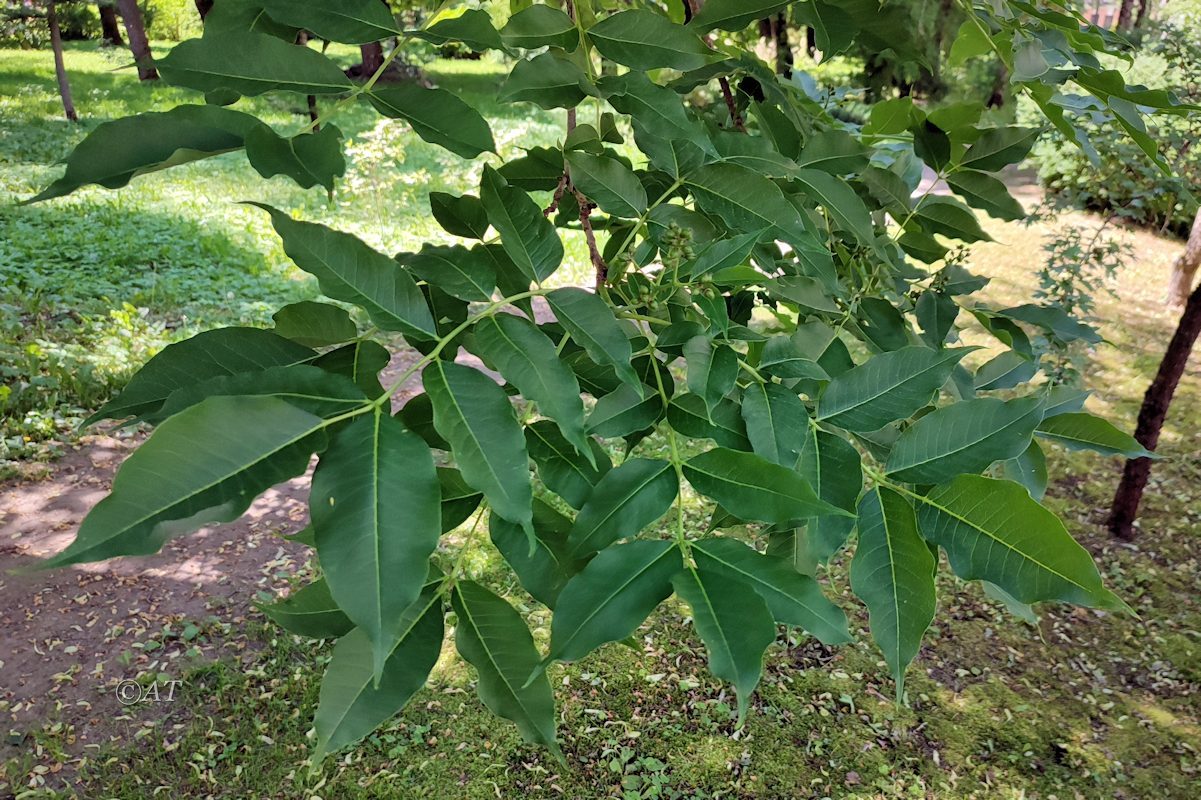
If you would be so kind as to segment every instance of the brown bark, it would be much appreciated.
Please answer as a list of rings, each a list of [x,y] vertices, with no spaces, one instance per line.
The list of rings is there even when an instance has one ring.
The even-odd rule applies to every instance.
[[[118,46],[123,46],[124,42],[120,30],[120,26],[115,9],[110,0],[100,0],[97,4],[102,32],[102,40],[109,45]]]
[[[214,0],[195,0],[195,4],[202,22],[204,21],[207,15],[214,5]]]
[[[1174,263],[1169,281],[1168,302],[1169,307],[1180,307],[1184,304],[1188,296],[1195,276],[1201,263],[1201,209],[1199,209],[1193,223],[1185,250]]]
[[[371,76],[382,66],[384,59],[381,43],[375,42],[360,46],[362,62],[361,67],[361,75],[366,78]]]
[[[1155,449],[1173,396],[1186,367],[1189,356],[1201,332],[1201,285],[1190,296],[1154,379],[1146,392],[1137,423],[1135,438],[1147,449]],[[1151,458],[1139,458],[1126,461],[1122,479],[1115,494],[1108,523],[1109,531],[1118,538],[1128,541],[1135,539],[1134,522],[1151,471]]]
[[[787,17],[783,11],[777,14],[759,21],[759,30],[761,38],[767,41],[774,53],[775,74],[790,78],[794,61],[788,37]]]
[[[55,65],[58,87],[66,118],[70,121],[78,121],[78,116],[74,107],[67,73],[65,67],[60,27],[58,22],[56,4],[54,0],[50,0],[47,4],[47,19]]]
[[[1133,14],[1133,9],[1135,0],[1122,0],[1119,9],[1117,24],[1118,30],[1125,31],[1131,29]]]
[[[117,7],[124,21],[130,48],[137,64],[139,80],[158,80],[158,74],[154,66],[141,12],[136,0],[117,0]]]
[[[1141,28],[1145,21],[1150,10],[1151,0],[1140,0],[1137,13],[1133,24],[1136,29]]]

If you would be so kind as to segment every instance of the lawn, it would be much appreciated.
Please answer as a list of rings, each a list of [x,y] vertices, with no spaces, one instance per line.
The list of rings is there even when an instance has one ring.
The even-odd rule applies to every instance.
[[[473,676],[448,645],[428,687],[404,711],[364,743],[312,770],[306,760],[320,671],[330,649],[282,634],[251,608],[228,609],[198,634],[220,643],[206,659],[183,657],[187,706],[138,705],[112,727],[113,740],[79,754],[70,728],[50,717],[0,765],[0,795],[105,798],[574,798],[1195,798],[1201,778],[1201,563],[1201,367],[1194,363],[1185,378],[1165,432],[1136,545],[1117,545],[1102,527],[1121,461],[1048,448],[1053,478],[1048,501],[1097,559],[1109,585],[1138,611],[1139,619],[1063,607],[1041,607],[1035,624],[1016,619],[979,589],[941,573],[939,614],[909,677],[910,706],[896,706],[887,670],[867,634],[866,614],[849,592],[843,553],[825,577],[827,592],[848,611],[857,643],[831,650],[797,633],[773,646],[745,728],[736,729],[733,696],[707,672],[704,653],[679,605],[652,618],[631,646],[612,645],[574,665],[552,667],[566,765],[522,743],[514,727],[489,715],[474,694]],[[276,179],[265,187],[236,155],[141,179],[120,192],[90,191],[40,206],[12,207],[56,173],[48,164],[66,153],[83,131],[59,121],[47,55],[0,50],[0,367],[35,385],[3,400],[8,459],[45,458],[70,437],[70,427],[159,345],[199,328],[225,323],[263,323],[279,302],[312,296],[316,288],[288,266],[262,214],[232,203],[249,197],[350,229],[390,252],[437,234],[424,199],[430,189],[463,190],[478,177],[479,164],[469,165],[358,108],[337,121],[352,143],[350,172],[332,200]],[[1109,343],[1079,357],[1092,409],[1129,429],[1174,321],[1160,303],[1178,243],[1140,232],[1125,232],[1137,255],[1098,303],[1099,326]],[[167,87],[139,87],[115,56],[76,47],[68,60],[85,125],[184,98]],[[1041,245],[1052,225],[992,224],[995,243],[978,245],[968,260],[973,272],[993,279],[984,295],[997,303],[1022,302],[1033,294]],[[549,613],[524,595],[469,519],[446,544],[469,547],[474,575],[532,614],[544,644]],[[489,104],[485,108],[503,150],[553,141],[558,127],[550,117]],[[486,102],[501,75],[496,65],[483,61],[431,63],[426,72],[439,84]],[[300,109],[262,104],[272,123],[300,125]],[[582,252],[576,249],[567,281],[584,275]],[[688,518],[700,527],[703,510],[693,497]],[[987,343],[978,331],[968,331],[969,343]],[[1073,215],[1054,224],[1093,222]]]

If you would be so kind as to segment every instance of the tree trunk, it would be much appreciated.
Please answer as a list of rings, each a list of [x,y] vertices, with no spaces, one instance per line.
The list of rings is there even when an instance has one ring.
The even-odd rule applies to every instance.
[[[815,57],[817,50],[815,29],[811,26],[807,26],[805,36],[805,47],[807,55],[811,58]]]
[[[1169,282],[1168,301],[1169,307],[1178,307],[1184,305],[1190,291],[1193,279],[1201,262],[1201,209],[1199,209],[1193,223],[1185,250],[1175,262]]]
[[[56,4],[54,0],[50,0],[47,4],[47,19],[55,65],[58,87],[66,118],[70,121],[78,121],[78,116],[74,107],[67,73],[65,67],[61,35],[57,15]]]
[[[100,0],[97,4],[102,31],[102,38],[105,43],[114,46],[123,46],[124,42],[120,32],[120,27],[115,9],[110,0]]]
[[[1190,353],[1201,332],[1201,285],[1190,296],[1153,381],[1145,394],[1134,437],[1147,449],[1155,449],[1174,393],[1186,367]],[[1131,542],[1135,537],[1133,525],[1151,470],[1151,458],[1139,458],[1126,461],[1122,479],[1115,494],[1108,523],[1111,533],[1121,539]]]
[[[360,49],[362,61],[360,75],[365,78],[369,78],[372,75],[382,66],[384,58],[383,52],[381,44],[377,42],[361,45]]]
[[[202,22],[204,21],[207,15],[214,5],[214,0],[195,0],[195,4]]]
[[[1117,29],[1121,31],[1126,31],[1131,28],[1133,15],[1133,9],[1135,0],[1121,0],[1117,22]]]
[[[1133,24],[1136,29],[1141,28],[1145,21],[1151,6],[1151,0],[1140,0],[1137,13]]]
[[[124,21],[131,50],[136,61],[140,80],[158,80],[158,75],[154,66],[141,12],[136,0],[117,0],[118,9]]]

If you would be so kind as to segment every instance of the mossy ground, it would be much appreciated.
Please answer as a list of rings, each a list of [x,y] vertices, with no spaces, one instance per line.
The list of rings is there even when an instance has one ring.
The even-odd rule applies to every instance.
[[[832,650],[797,634],[770,649],[765,676],[744,728],[735,727],[733,697],[706,673],[704,653],[677,605],[670,605],[643,629],[632,646],[612,645],[575,665],[553,668],[566,764],[521,743],[513,727],[489,715],[473,693],[473,675],[448,647],[431,681],[406,710],[359,747],[310,770],[310,729],[322,663],[330,649],[280,635],[257,615],[240,631],[215,624],[211,635],[229,642],[222,655],[186,670],[182,699],[169,706],[139,706],[113,724],[114,742],[71,759],[68,787],[54,791],[73,733],[51,720],[0,767],[0,793],[93,798],[612,798],[1196,798],[1201,784],[1201,487],[1201,365],[1193,364],[1181,386],[1165,433],[1135,545],[1117,545],[1102,527],[1121,462],[1049,448],[1053,479],[1048,502],[1095,556],[1110,586],[1137,610],[1139,619],[1061,607],[1040,608],[1037,626],[1018,621],[974,586],[942,577],[938,617],[908,678],[909,705],[894,704],[891,679],[867,635],[865,613],[848,591],[844,554],[824,580],[851,617],[857,643]],[[114,287],[106,294],[72,284],[81,304],[133,301],[163,320],[188,312],[201,324],[259,320],[274,300],[313,292],[286,265],[263,219],[223,200],[264,196],[264,185],[242,164],[226,158],[146,179],[116,194],[93,191],[40,208],[0,210],[1,255],[47,281],[78,262],[54,250],[55,239],[104,252],[99,279]],[[423,206],[426,189],[464,187],[464,164],[411,137],[380,133],[367,113],[355,112],[343,128],[362,150],[352,161],[350,188],[333,201],[272,181],[264,198],[309,217],[357,229],[381,246],[410,246],[432,232]],[[1089,406],[1128,430],[1175,320],[1160,304],[1169,266],[1180,245],[1143,233],[1124,234],[1135,244],[1136,257],[1098,304],[1099,327],[1110,343],[1082,356],[1085,385],[1097,391]],[[80,132],[57,121],[46,54],[0,52],[3,126],[0,189],[22,196],[52,173],[40,165],[61,156]],[[996,242],[974,248],[969,268],[994,280],[983,294],[997,303],[1025,302],[1033,290],[1045,226],[993,225]],[[173,99],[174,89],[139,87],[104,54],[84,50],[70,54],[78,104],[85,116],[119,116]],[[164,255],[195,283],[138,294],[122,282],[120,247],[97,243],[96,227],[119,217],[130,223],[116,238],[136,251],[146,230],[163,232]],[[447,545],[479,548],[470,565],[475,574],[527,610],[544,638],[548,614],[527,598],[491,552],[463,528]],[[519,119],[512,108],[488,107],[504,149],[555,135],[548,118]],[[496,68],[467,62],[430,70],[444,84],[483,100],[496,84]],[[29,281],[4,279],[9,303]],[[688,519],[700,526],[704,509],[691,501]],[[211,293],[225,282],[232,287],[225,302]],[[291,109],[273,108],[277,123],[294,116]]]

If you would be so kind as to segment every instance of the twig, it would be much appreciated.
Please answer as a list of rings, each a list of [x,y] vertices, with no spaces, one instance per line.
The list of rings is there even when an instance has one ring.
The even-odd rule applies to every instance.
[[[598,291],[607,281],[608,267],[598,247],[590,217],[591,210],[596,207],[583,193],[573,187],[571,188],[579,206],[579,219],[586,238],[592,263],[595,269],[595,284]]]
[[[568,177],[566,169],[560,177],[552,198],[551,202],[543,212],[544,217],[549,217],[557,211],[560,204],[568,183]]]
[[[725,76],[720,76],[719,82],[725,102],[727,106],[732,124],[736,130],[746,133],[745,123],[738,109],[728,80]]]

